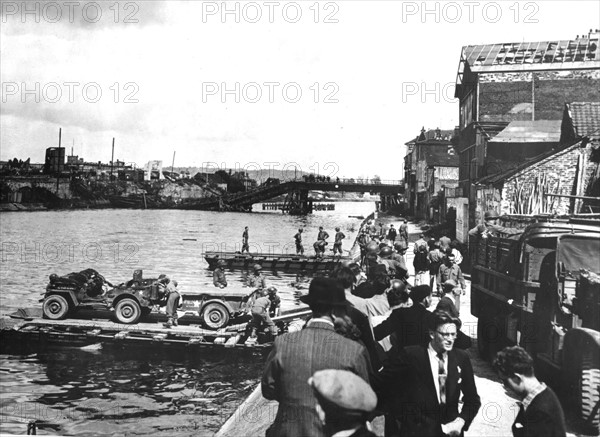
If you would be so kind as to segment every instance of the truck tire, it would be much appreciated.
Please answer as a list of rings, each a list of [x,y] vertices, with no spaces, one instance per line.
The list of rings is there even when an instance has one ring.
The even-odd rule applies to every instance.
[[[56,320],[61,320],[66,318],[71,309],[68,300],[64,297],[60,295],[54,294],[56,295],[51,295],[45,298],[43,304],[43,317],[47,319]]]
[[[220,329],[226,326],[229,322],[229,313],[227,309],[224,305],[217,302],[212,302],[203,307],[200,316],[204,325],[210,329]]]
[[[126,324],[133,324],[138,322],[141,316],[141,310],[140,306],[137,301],[131,298],[122,298],[115,306],[115,316],[117,320],[121,323]]]
[[[600,431],[600,368],[598,368],[598,363],[594,363],[589,353],[583,360],[581,366],[578,384],[580,404],[580,416],[584,423],[585,427],[596,436]]]

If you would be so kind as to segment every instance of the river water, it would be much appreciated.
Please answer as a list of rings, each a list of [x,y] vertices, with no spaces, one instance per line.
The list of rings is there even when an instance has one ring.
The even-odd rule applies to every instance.
[[[85,435],[212,435],[260,380],[265,353],[246,350],[206,350],[193,354],[184,351],[124,350],[106,346],[95,345],[87,348],[63,348],[25,355],[0,354],[0,433],[24,433],[27,420],[38,420],[38,434]],[[113,283],[123,282],[131,277],[133,270],[141,268],[147,278],[164,273],[178,280],[181,292],[193,292],[212,286],[212,275],[202,255],[207,250],[240,250],[242,229],[248,225],[251,252],[295,253],[293,237],[299,227],[304,228],[304,245],[309,255],[320,225],[324,226],[333,239],[334,227],[339,225],[346,236],[344,248],[349,250],[362,220],[348,216],[368,216],[375,208],[371,202],[337,202],[335,211],[321,211],[305,217],[294,217],[275,212],[262,212],[260,205],[255,205],[254,214],[167,210],[98,210],[7,213],[0,215],[0,314],[6,315],[21,307],[37,307],[50,273],[61,275],[93,267]],[[295,275],[265,271],[267,281],[278,288],[284,309],[297,305],[293,286]],[[227,278],[233,288],[241,283],[242,272],[230,272]]]

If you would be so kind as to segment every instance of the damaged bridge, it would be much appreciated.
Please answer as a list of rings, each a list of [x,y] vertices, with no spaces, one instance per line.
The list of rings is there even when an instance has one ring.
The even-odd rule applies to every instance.
[[[216,198],[203,199],[181,203],[178,208],[185,209],[250,211],[253,204],[263,202],[279,196],[286,195],[283,209],[293,215],[301,215],[313,212],[313,201],[309,196],[309,191],[344,192],[380,194],[381,198],[381,206],[383,210],[389,206],[397,204],[404,191],[402,181],[368,181],[357,182],[353,180],[337,180],[321,181],[295,180],[265,185],[243,192],[230,194]]]

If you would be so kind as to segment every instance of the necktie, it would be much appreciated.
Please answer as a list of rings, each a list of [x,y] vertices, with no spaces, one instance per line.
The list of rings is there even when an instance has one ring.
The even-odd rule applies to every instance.
[[[444,354],[438,352],[437,356],[438,360],[438,375],[439,385],[440,405],[445,405],[446,401],[446,382],[447,376],[446,371],[444,365]]]

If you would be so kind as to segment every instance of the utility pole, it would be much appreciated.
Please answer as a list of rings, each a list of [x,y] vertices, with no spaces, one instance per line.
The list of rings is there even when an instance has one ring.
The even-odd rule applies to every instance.
[[[57,183],[56,190],[57,198],[59,195],[59,187],[60,169],[61,171],[60,164],[60,160],[57,164],[57,170],[56,168],[57,174]],[[61,140],[62,134],[62,128],[59,128],[59,136],[58,155],[58,159],[60,159]]]
[[[174,151],[173,156],[172,164],[171,169],[171,173],[173,173],[174,164],[176,151]]]
[[[112,144],[112,148],[111,163],[110,180],[111,182],[113,178],[113,174],[114,156],[114,151],[115,139],[113,136]]]

